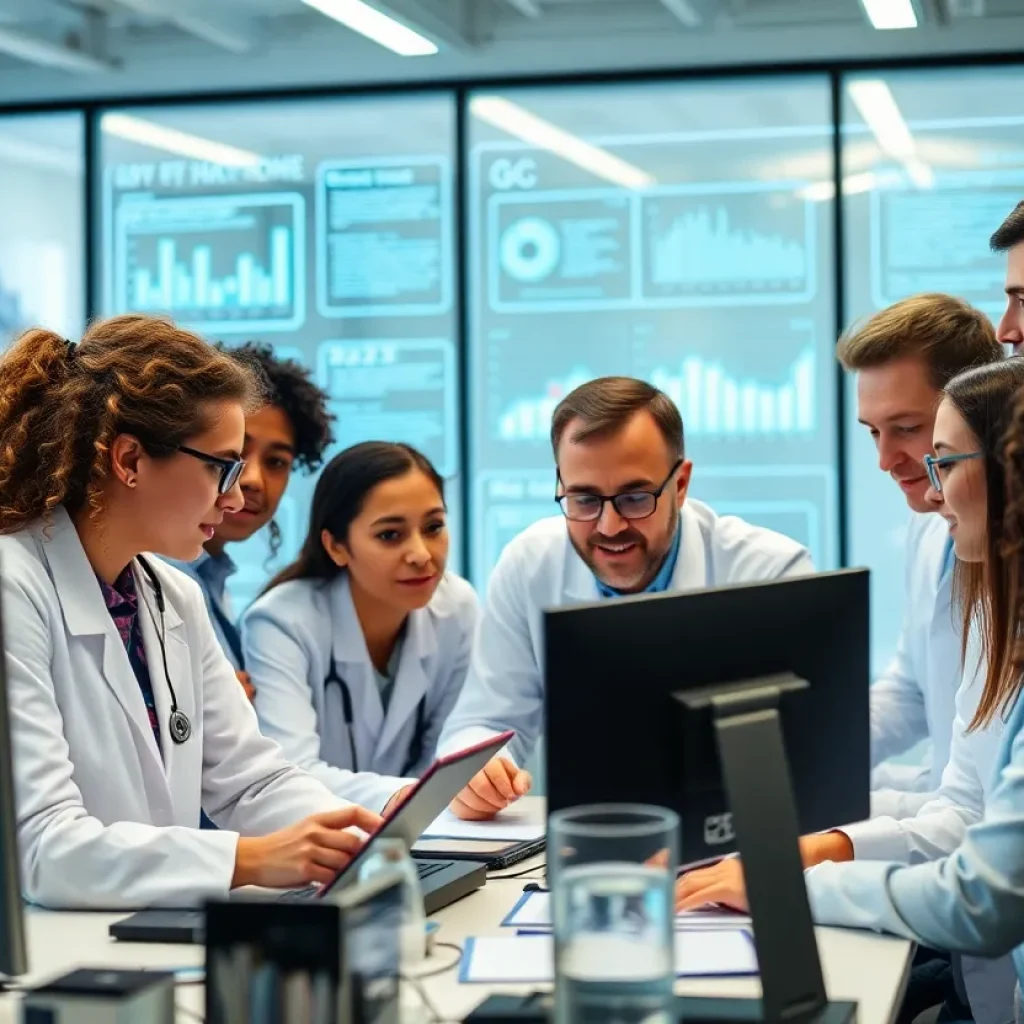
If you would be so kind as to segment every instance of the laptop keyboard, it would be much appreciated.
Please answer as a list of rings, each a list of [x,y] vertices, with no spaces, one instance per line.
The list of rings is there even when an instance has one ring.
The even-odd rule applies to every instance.
[[[455,863],[451,861],[414,860],[419,878],[421,882],[433,875],[446,869]]]
[[[453,865],[455,861],[435,860],[420,860],[414,859],[413,862],[416,868],[418,877],[421,882]],[[290,902],[315,899],[321,888],[313,883],[301,889],[288,890],[280,895],[279,900]]]

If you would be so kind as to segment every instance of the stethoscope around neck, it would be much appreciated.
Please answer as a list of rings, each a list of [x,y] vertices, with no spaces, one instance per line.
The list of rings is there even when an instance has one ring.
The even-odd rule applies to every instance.
[[[350,688],[347,682],[338,671],[334,650],[332,645],[328,670],[323,683],[325,703],[328,685],[336,685],[341,696],[342,712],[346,727],[352,772],[360,771],[355,741],[354,708]],[[424,742],[426,695],[417,704],[415,728],[406,761],[399,775],[406,776],[422,759]]]
[[[179,745],[184,744],[192,734],[192,725],[187,715],[179,709],[169,671],[166,652],[165,617],[165,601],[161,583],[147,559],[139,554],[136,559],[146,576],[153,590],[159,614],[159,623],[158,640],[165,677],[170,697],[171,707],[168,722],[168,728],[172,741]],[[147,609],[152,613],[147,600]]]

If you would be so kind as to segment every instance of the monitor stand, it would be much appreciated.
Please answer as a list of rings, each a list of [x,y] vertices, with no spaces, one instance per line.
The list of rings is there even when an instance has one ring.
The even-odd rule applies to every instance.
[[[785,673],[676,693],[673,697],[689,711],[713,713],[724,783],[738,850],[741,855],[762,987],[760,1019],[781,1024],[853,1020],[855,1004],[828,1002],[800,857],[798,820],[779,714],[780,696],[806,689],[809,683],[793,674]]]

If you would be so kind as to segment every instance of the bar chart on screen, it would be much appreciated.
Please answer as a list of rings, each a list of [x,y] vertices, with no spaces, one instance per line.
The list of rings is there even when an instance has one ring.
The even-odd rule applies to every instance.
[[[652,384],[670,396],[680,410],[689,435],[752,436],[808,434],[816,430],[815,371],[816,360],[813,346],[799,354],[790,367],[785,382],[773,384],[729,374],[719,363],[696,356],[684,358],[680,366],[671,368],[655,368],[651,377]]]
[[[553,412],[561,400],[573,390],[592,378],[593,374],[584,367],[576,367],[563,377],[549,379],[539,394],[513,398],[498,415],[497,432],[499,440],[508,442],[529,441],[547,441]]]
[[[115,307],[150,313],[167,313],[186,324],[220,333],[290,330],[302,325],[305,319],[305,199],[296,193],[150,199],[138,196],[120,203],[115,216]]]

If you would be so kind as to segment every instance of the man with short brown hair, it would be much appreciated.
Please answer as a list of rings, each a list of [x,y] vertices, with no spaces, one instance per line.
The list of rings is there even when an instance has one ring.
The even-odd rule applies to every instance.
[[[526,784],[519,766],[529,757],[543,728],[543,610],[561,605],[629,594],[688,590],[745,582],[759,582],[814,572],[808,552],[795,541],[732,516],[719,517],[709,507],[686,497],[693,465],[685,456],[682,419],[677,408],[666,395],[641,380],[613,376],[588,382],[567,396],[553,414],[551,438],[556,468],[556,499],[561,514],[535,523],[507,545],[493,572],[464,690],[443,731],[439,751],[456,750],[510,728],[517,731],[507,758],[496,758],[453,803],[454,812],[465,818],[489,818],[522,794]]]
[[[896,656],[873,687],[871,705],[873,814],[899,819],[911,816],[937,791],[948,760],[955,712],[954,700],[961,676],[961,634],[949,599],[954,558],[945,520],[933,513],[937,506],[928,500],[929,484],[922,459],[932,451],[932,429],[942,387],[958,372],[1002,358],[1002,350],[988,317],[967,303],[945,294],[921,294],[902,300],[857,325],[840,340],[836,353],[846,369],[856,374],[859,421],[869,429],[878,451],[879,467],[899,485],[914,516],[908,528],[904,615]],[[889,765],[881,762],[906,752],[922,741],[930,741],[930,761],[924,764]],[[859,856],[871,856],[872,837],[882,826],[866,825],[858,834]]]

